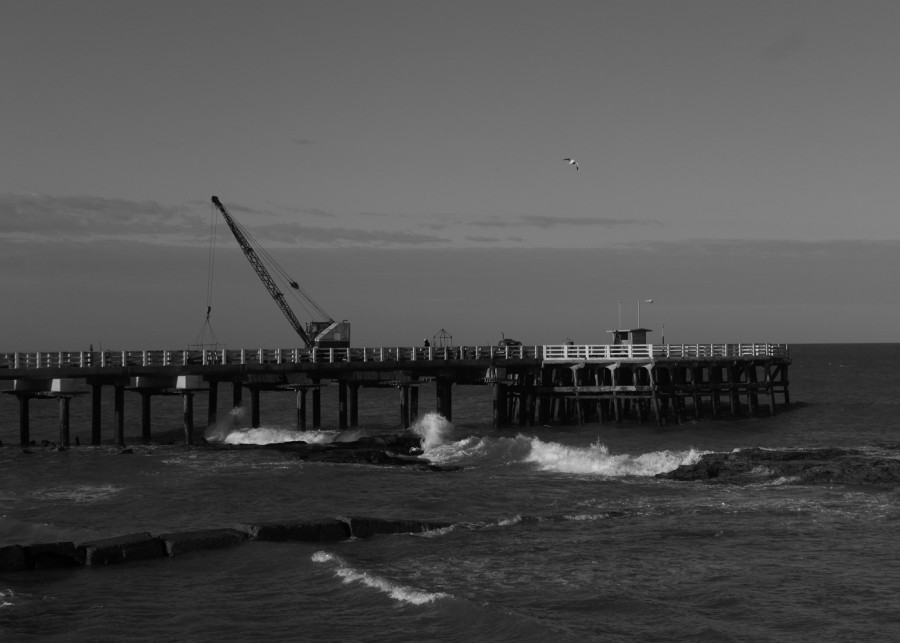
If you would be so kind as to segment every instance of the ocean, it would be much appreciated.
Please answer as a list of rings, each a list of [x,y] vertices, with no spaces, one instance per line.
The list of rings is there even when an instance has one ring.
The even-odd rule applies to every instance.
[[[454,387],[452,423],[433,412],[435,389],[422,387],[416,426],[432,462],[462,467],[449,471],[300,461],[287,452],[261,449],[227,451],[181,445],[181,398],[153,398],[153,434],[177,443],[141,445],[139,396],[127,394],[126,437],[131,454],[114,445],[111,396],[104,393],[104,445],[90,446],[89,396],[72,401],[72,433],[82,444],[62,452],[39,446],[58,437],[58,407],[53,401],[32,401],[31,437],[40,443],[25,453],[18,445],[18,408],[14,396],[0,395],[0,545],[71,541],[75,543],[144,531],[155,534],[220,527],[255,521],[288,521],[351,516],[442,521],[453,525],[445,529],[327,543],[261,542],[119,565],[0,574],[0,638],[4,641],[579,641],[815,641],[900,640],[900,497],[895,487],[798,484],[790,479],[736,484],[678,482],[654,477],[708,453],[753,446],[779,450],[837,445],[900,458],[900,344],[792,345],[791,406],[773,416],[673,424],[591,424],[492,429],[490,387]],[[228,391],[220,391],[219,424],[208,429],[208,438],[244,444],[291,440],[326,441],[399,432],[399,393],[395,390],[360,389],[359,428],[337,432],[336,388],[323,390],[323,429],[298,434],[291,394],[262,394],[261,428],[252,430],[243,411],[227,409]],[[195,417],[205,418],[205,397],[196,396]]]

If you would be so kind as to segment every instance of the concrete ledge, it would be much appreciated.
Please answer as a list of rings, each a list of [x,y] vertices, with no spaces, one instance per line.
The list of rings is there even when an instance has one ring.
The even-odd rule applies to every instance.
[[[11,545],[9,546],[0,547],[0,572],[4,572],[23,571],[27,569],[26,561],[25,548],[20,545]]]
[[[274,542],[291,541],[314,542],[334,542],[383,534],[417,533],[450,527],[452,523],[411,520],[388,520],[366,517],[351,517],[342,519],[332,518],[302,521],[240,523],[233,529],[224,528],[170,533],[154,536],[147,532],[142,532],[89,542],[76,545],[71,542],[46,543],[26,545],[10,545],[0,547],[0,573],[68,567],[98,566],[174,556],[190,552],[236,546],[250,539]]]
[[[79,551],[83,552],[85,565],[90,566],[116,564],[138,560],[166,557],[166,548],[160,539],[152,536],[147,532],[133,534],[95,541],[78,546]]]
[[[285,541],[292,540],[310,542],[330,542],[348,539],[351,535],[350,527],[346,522],[335,519],[324,519],[318,521],[284,522],[244,523],[237,525],[237,528],[245,532],[253,539],[263,541]]]
[[[27,568],[36,570],[66,567],[74,567],[84,565],[84,556],[71,541],[54,543],[33,544],[25,547],[25,555]]]
[[[198,531],[164,534],[157,537],[163,542],[167,556],[173,556],[193,551],[222,548],[241,544],[247,540],[249,535],[245,532],[233,529],[210,529]]]

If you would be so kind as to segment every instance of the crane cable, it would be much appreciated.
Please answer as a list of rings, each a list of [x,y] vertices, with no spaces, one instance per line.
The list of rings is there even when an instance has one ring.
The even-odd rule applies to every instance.
[[[295,301],[302,307],[309,317],[314,319],[317,317],[332,320],[330,316],[298,283],[261,245],[253,235],[239,221],[234,222],[253,247],[257,255],[266,266],[270,273],[275,273],[287,291],[293,296]]]
[[[218,218],[214,207],[210,205],[210,236],[208,256],[207,292],[206,297],[207,310],[205,320],[197,339],[195,345],[202,348],[206,348],[210,346],[215,349],[219,349],[219,342],[212,328],[210,318],[212,306],[212,298],[215,268],[215,248]],[[211,342],[206,341],[206,332],[208,328]]]

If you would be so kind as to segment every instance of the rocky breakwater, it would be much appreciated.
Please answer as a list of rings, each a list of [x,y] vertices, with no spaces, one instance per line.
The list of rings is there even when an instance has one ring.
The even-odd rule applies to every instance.
[[[24,571],[36,571],[67,567],[96,567],[178,556],[192,552],[236,546],[249,541],[331,543],[343,541],[353,538],[367,538],[383,535],[414,534],[451,528],[453,524],[448,522],[412,519],[385,519],[370,517],[345,517],[269,522],[253,522],[241,523],[232,528],[218,528],[153,535],[147,531],[77,544],[68,541],[63,542],[0,546],[0,573]]]
[[[786,482],[802,484],[891,485],[900,484],[900,459],[884,455],[870,455],[858,450],[833,448],[802,450],[771,450],[759,448],[748,448],[726,453],[716,453],[704,454],[695,464],[683,465],[672,471],[658,474],[658,478],[686,481],[703,481],[713,483],[747,483],[782,479]]]
[[[221,449],[267,449],[291,453],[302,460],[314,462],[344,463],[412,467],[422,470],[433,471],[456,471],[462,467],[438,465],[431,462],[423,456],[421,437],[411,432],[367,437],[352,441],[340,441],[325,443],[310,443],[299,441],[254,445],[225,445],[209,441],[208,445]]]

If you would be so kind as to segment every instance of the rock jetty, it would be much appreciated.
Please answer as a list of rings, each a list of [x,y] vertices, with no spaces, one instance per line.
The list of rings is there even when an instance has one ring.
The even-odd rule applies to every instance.
[[[703,455],[696,464],[682,465],[673,471],[657,474],[658,478],[686,481],[703,481],[713,483],[733,483],[738,484],[783,479],[788,482],[803,484],[890,485],[900,484],[900,459],[884,456],[869,455],[859,450],[832,448],[801,450],[771,450],[760,448],[749,448],[726,453],[712,453]]]
[[[379,535],[427,532],[451,527],[453,523],[407,519],[396,520],[366,517],[348,517],[294,521],[241,523],[232,528],[211,529],[154,535],[148,532],[140,532],[78,544],[70,542],[43,543],[26,545],[11,545],[0,547],[0,572],[43,570],[52,568],[102,566],[176,556],[196,551],[236,546],[250,540],[257,541],[339,542],[353,538],[368,538]]]

